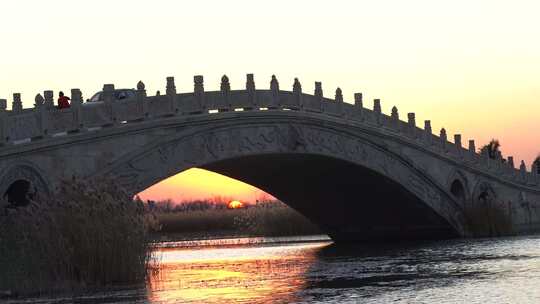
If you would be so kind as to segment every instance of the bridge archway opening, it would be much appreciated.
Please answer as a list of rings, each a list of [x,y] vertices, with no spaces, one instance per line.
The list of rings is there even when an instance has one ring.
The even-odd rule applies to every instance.
[[[136,195],[135,198],[146,200],[148,210],[159,213],[164,212],[169,214],[157,217],[163,219],[162,226],[162,233],[200,233],[211,234],[233,233],[252,234],[256,236],[281,236],[315,234],[322,234],[321,229],[302,214],[257,187],[206,169],[193,167],[179,173]],[[240,209],[234,212],[230,209]]]
[[[222,160],[203,165],[200,167],[250,184],[274,196],[306,217],[331,236],[334,240],[353,241],[399,239],[437,239],[458,237],[458,234],[452,226],[429,206],[396,181],[370,169],[344,160],[317,154],[281,153],[244,156]]]
[[[16,207],[24,207],[29,205],[34,195],[31,190],[32,186],[31,182],[26,180],[20,179],[15,181],[11,184],[3,195],[3,197],[11,206]]]
[[[455,197],[456,200],[463,204],[465,203],[466,199],[466,193],[465,188],[462,183],[459,179],[457,179],[452,182],[450,189],[451,194]]]

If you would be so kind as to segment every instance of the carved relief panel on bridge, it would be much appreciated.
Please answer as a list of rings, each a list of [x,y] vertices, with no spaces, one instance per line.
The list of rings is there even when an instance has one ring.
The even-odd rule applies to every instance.
[[[48,122],[48,134],[52,134],[60,132],[70,131],[76,128],[74,121],[74,114],[72,109],[64,109],[60,110],[56,109],[51,109],[48,114],[49,121]]]
[[[29,199],[37,201],[41,198],[49,196],[51,190],[47,182],[43,178],[41,174],[29,163],[22,163],[5,169],[0,175],[0,194],[4,200],[8,197],[3,197],[14,183],[22,181],[29,183],[26,196]]]
[[[348,136],[319,127],[296,124],[274,124],[270,125],[255,125],[248,128],[244,127],[232,127],[215,130],[183,135],[167,140],[162,144],[119,166],[111,169],[110,174],[117,176],[131,191],[140,191],[152,184],[169,176],[192,167],[204,165],[219,160],[250,155],[270,153],[312,153],[326,155],[346,160],[371,169],[393,179],[407,188],[413,193],[436,209],[450,216],[456,216],[453,210],[454,206],[448,202],[444,202],[437,189],[432,186],[429,179],[420,178],[418,172],[414,172],[399,159],[398,155],[391,151],[389,146],[384,145],[380,146],[381,142],[371,143],[368,138],[361,138],[354,136]]]
[[[17,140],[35,137],[40,135],[40,122],[39,117],[37,112],[32,111],[27,113],[18,115],[9,116],[7,123],[7,136],[11,140]]]

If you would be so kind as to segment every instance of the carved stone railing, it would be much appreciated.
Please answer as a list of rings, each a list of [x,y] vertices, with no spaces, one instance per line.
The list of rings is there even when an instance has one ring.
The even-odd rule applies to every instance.
[[[370,127],[457,162],[464,163],[476,169],[509,181],[531,186],[540,186],[540,179],[536,165],[528,173],[523,161],[517,170],[512,156],[505,162],[501,157],[494,159],[477,153],[474,140],[469,140],[468,147],[463,147],[461,135],[454,135],[454,142],[448,141],[446,131],[442,129],[439,136],[432,134],[430,121],[424,121],[424,129],[417,127],[414,113],[407,113],[407,122],[400,119],[398,109],[393,107],[389,116],[381,111],[381,102],[378,98],[374,100],[372,109],[364,108],[363,95],[359,93],[354,94],[354,104],[345,103],[341,89],[336,89],[333,99],[323,97],[323,91],[321,82],[315,82],[314,95],[305,94],[298,79],[294,80],[292,91],[281,91],[276,77],[272,76],[269,90],[256,90],[253,74],[247,74],[245,90],[231,90],[228,76],[222,76],[220,91],[205,92],[203,76],[194,76],[194,92],[177,94],[173,77],[167,77],[166,95],[147,96],[144,83],[138,82],[134,99],[114,100],[114,85],[110,84],[104,85],[103,94],[105,101],[82,103],[82,93],[77,89],[71,90],[72,106],[67,109],[57,109],[54,104],[52,91],[44,91],[44,98],[40,94],[36,95],[34,108],[22,109],[21,94],[13,94],[12,110],[7,110],[7,101],[0,98],[0,148],[27,142],[41,141],[53,136],[78,133],[148,120],[155,120],[164,117],[194,115],[215,115],[222,112],[237,111],[257,111],[268,110],[275,111],[290,110],[325,115],[330,119],[353,122]]]

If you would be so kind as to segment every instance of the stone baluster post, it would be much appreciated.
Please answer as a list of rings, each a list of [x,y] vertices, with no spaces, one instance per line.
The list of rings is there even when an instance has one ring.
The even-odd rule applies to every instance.
[[[48,122],[48,112],[49,110],[45,103],[45,99],[44,98],[41,94],[36,94],[35,99],[34,107],[37,111],[39,116],[40,133],[39,137],[43,138],[47,136]]]
[[[354,96],[354,104],[356,111],[360,116],[360,120],[363,120],[363,94],[361,93],[355,93]]]
[[[433,137],[432,132],[431,121],[429,120],[425,120],[424,123],[424,131],[425,141],[428,145],[432,145],[432,141]]]
[[[463,156],[462,155],[462,138],[461,134],[454,134],[454,143],[456,148],[456,152],[459,157]]]
[[[531,172],[533,181],[534,182],[532,183],[536,185],[538,182],[538,178],[539,170],[537,161],[532,163]]]
[[[83,114],[82,109],[83,98],[82,97],[82,93],[80,89],[71,89],[71,106],[73,113],[73,121],[74,125],[73,127],[73,131],[80,131],[84,130]]]
[[[338,116],[342,116],[343,114],[343,105],[344,101],[342,92],[341,88],[338,87],[336,90],[335,94],[336,110]]]
[[[166,78],[166,95],[169,96],[173,96],[177,93],[175,84],[175,80],[174,77],[171,76]]]
[[[507,163],[509,174],[512,178],[515,178],[515,168],[514,157],[512,156],[508,156],[507,161]]]
[[[114,92],[115,88],[114,84],[104,84],[103,89],[103,94],[102,92],[104,102],[107,103],[115,102],[114,101]]]
[[[275,109],[279,107],[280,105],[280,95],[279,91],[280,91],[279,87],[279,83],[275,75],[272,75],[271,77],[270,88],[272,96],[272,103],[270,107],[269,105],[269,109]]]
[[[51,125],[51,117],[50,112],[56,109],[54,102],[54,92],[51,90],[45,90],[43,93],[44,102],[43,103],[43,107],[41,107],[40,115],[41,131],[41,137],[46,138],[50,136],[49,132],[49,128]],[[37,100],[42,96],[36,96],[36,104],[40,102]]]
[[[21,99],[21,94],[19,93],[15,93],[13,94],[12,111],[15,113],[21,113],[23,109],[23,107]]]
[[[354,96],[354,105],[360,108],[361,110],[363,107],[363,94],[361,93],[355,93]]]
[[[140,104],[140,107],[142,111],[142,118],[143,120],[148,119],[150,118],[150,114],[147,99],[146,101],[147,95],[145,88],[145,84],[141,81],[140,80],[137,84],[136,97],[136,102]]]
[[[323,97],[322,82],[315,82],[314,96],[318,97],[322,99]]]
[[[522,160],[520,165],[519,166],[519,171],[520,171],[522,176],[525,176],[525,173],[527,173],[527,165],[526,167],[525,162],[526,161]]]
[[[7,142],[8,135],[7,128],[7,100],[5,99],[0,99],[0,146],[4,146]]]
[[[473,139],[474,140],[469,140],[468,145],[468,152],[469,156],[472,161],[476,161],[476,151],[475,140]]]
[[[166,94],[170,104],[170,110],[173,115],[175,115],[179,113],[179,109],[177,99],[177,92],[175,84],[175,80],[172,76],[166,78]]]
[[[408,113],[408,124],[409,134],[414,140],[416,137],[416,126],[415,113]]]
[[[447,134],[445,129],[443,127],[440,131],[440,141],[441,147],[444,152],[446,152],[447,144]]]
[[[54,92],[51,90],[46,90],[45,92],[44,90],[44,95],[43,95],[45,100],[44,103],[45,108],[48,110],[55,108],[54,101]]]
[[[399,119],[399,115],[398,110],[396,106],[393,106],[391,110],[391,118],[396,121],[400,120]]]
[[[109,125],[114,125],[118,123],[114,104],[114,92],[115,88],[114,84],[104,84],[103,89],[102,96],[103,94],[104,105],[106,106],[110,119],[110,124],[106,124]]]
[[[376,113],[380,114],[382,112],[381,107],[381,103],[380,99],[374,99],[373,111]]]
[[[35,109],[39,110],[43,107],[45,106],[44,99],[42,95],[38,93],[35,97],[35,101],[34,106]]]
[[[253,74],[246,74],[246,89],[248,101],[248,106],[243,108],[245,109],[243,110],[250,110],[256,107],[257,102],[256,99],[256,88]]]
[[[335,96],[335,101],[339,103],[343,103],[344,102],[343,97],[342,91],[339,87],[336,89]]]
[[[520,172],[521,180],[525,182],[527,181],[527,179],[526,174],[527,174],[525,162],[522,159],[520,166]]]
[[[221,79],[221,83],[220,88],[222,95],[223,100],[224,108],[218,108],[219,112],[223,111],[227,111],[231,108],[230,91],[231,91],[229,79],[226,75],[223,75]]]
[[[294,79],[293,88],[293,93],[294,99],[293,104],[293,108],[300,109],[302,104],[302,88],[301,84],[297,78]]]
[[[514,157],[512,156],[508,156],[508,164],[511,169],[514,169],[515,168]]]
[[[315,99],[318,106],[318,110],[321,111],[323,111],[323,95],[322,82],[315,82],[314,96],[317,98]]]
[[[472,156],[476,155],[476,151],[475,140],[473,139],[474,140],[469,140],[468,150],[469,152]]]
[[[204,89],[204,77],[201,75],[197,75],[195,76],[194,77],[194,95],[196,103],[199,107],[196,112],[204,111],[205,110]]]
[[[519,170],[520,174],[520,177],[521,181],[526,181],[526,172],[527,174],[526,166],[524,160],[522,160],[520,164]]]
[[[393,106],[391,110],[391,119],[393,128],[398,132],[400,132],[399,127],[399,114],[398,110],[396,106]]]
[[[380,99],[374,99],[374,101],[373,110],[375,114],[377,126],[381,124],[381,115],[382,111],[381,107],[381,103]]]

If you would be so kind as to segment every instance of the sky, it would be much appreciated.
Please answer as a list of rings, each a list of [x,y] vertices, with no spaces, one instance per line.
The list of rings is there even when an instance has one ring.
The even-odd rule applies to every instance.
[[[381,98],[383,111],[388,113],[395,104],[403,118],[409,112],[415,112],[418,124],[422,126],[424,119],[430,119],[435,133],[444,126],[451,139],[456,132],[462,134],[464,143],[475,138],[478,147],[492,138],[500,139],[503,155],[525,160],[528,166],[540,151],[540,17],[540,2],[523,0],[505,1],[456,0],[452,1],[396,0],[360,1],[275,0],[271,1],[212,0],[182,1],[165,0],[139,1],[16,0],[0,2],[0,98],[12,99],[12,93],[22,93],[24,106],[31,108],[35,94],[48,89],[68,91],[72,88],[80,88],[87,99],[107,82],[119,87],[133,88],[139,80],[143,80],[149,93],[164,89],[166,76],[175,76],[178,92],[193,90],[193,75],[204,75],[206,90],[218,89],[222,74],[229,75],[232,89],[245,86],[245,74],[254,73],[258,88],[267,88],[271,74],[277,74],[282,89],[291,89],[294,77],[299,77],[305,92],[313,91],[314,81],[322,81],[325,95],[332,97],[337,86],[342,87],[346,101],[352,102],[353,92],[364,92],[365,106],[372,107],[373,98]],[[257,190],[198,170],[191,170],[162,182],[145,192],[143,197],[184,199],[205,195],[204,189],[210,189],[209,180],[220,186],[207,195],[228,195],[250,198]]]

